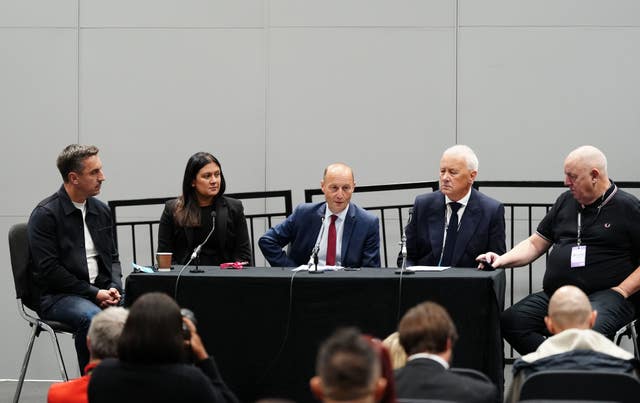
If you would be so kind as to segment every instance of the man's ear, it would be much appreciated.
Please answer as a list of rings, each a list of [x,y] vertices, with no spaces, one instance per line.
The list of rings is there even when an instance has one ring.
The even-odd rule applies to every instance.
[[[552,319],[548,316],[545,316],[544,319],[545,324],[547,329],[551,334],[555,334],[555,327],[554,327]]]
[[[472,184],[475,179],[477,175],[477,171],[472,171],[470,174],[470,179],[471,179],[470,181]]]
[[[388,383],[386,378],[382,377],[380,377],[377,381],[375,386],[374,397],[376,402],[382,401],[381,400],[386,390],[387,385]]]
[[[323,391],[321,378],[319,376],[315,376],[311,378],[309,382],[311,391],[318,400],[322,401],[323,399]]]
[[[591,313],[589,320],[589,328],[593,328],[593,327],[595,324],[597,317],[597,311],[595,310],[594,309]]]
[[[70,173],[69,171],[68,177],[69,183],[73,184],[77,184],[79,175],[75,172],[71,171]]]

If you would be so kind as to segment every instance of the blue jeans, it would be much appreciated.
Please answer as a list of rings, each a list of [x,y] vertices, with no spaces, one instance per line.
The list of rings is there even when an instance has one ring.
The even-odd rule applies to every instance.
[[[74,328],[74,338],[76,351],[81,375],[88,363],[90,356],[86,340],[88,331],[92,318],[101,311],[100,307],[88,299],[75,295],[46,295],[41,298],[39,315],[46,320],[52,320],[64,323]]]
[[[503,312],[501,316],[501,328],[503,337],[516,351],[522,355],[535,351],[542,342],[550,335],[544,323],[544,318],[547,314],[549,298],[545,292],[538,292],[528,296]],[[593,310],[598,312],[596,322],[593,329],[612,339],[618,330],[634,319],[635,309],[632,302],[626,299],[620,294],[610,289],[604,289],[588,295]]]

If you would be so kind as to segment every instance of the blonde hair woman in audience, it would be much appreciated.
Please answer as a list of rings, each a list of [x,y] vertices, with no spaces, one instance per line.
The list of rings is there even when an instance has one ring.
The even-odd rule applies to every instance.
[[[399,333],[396,331],[381,342],[386,346],[390,353],[391,358],[391,362],[394,370],[402,367],[406,364],[407,358],[406,352],[401,345],[399,339]]]

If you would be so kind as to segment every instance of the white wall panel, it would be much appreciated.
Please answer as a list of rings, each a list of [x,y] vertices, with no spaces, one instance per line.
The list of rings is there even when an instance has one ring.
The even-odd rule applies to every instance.
[[[2,0],[0,3],[0,27],[76,27],[78,14],[77,7],[78,0]]]
[[[0,156],[4,169],[0,169],[0,185],[5,195],[0,206],[0,215],[27,215],[37,202],[55,191],[61,183],[55,164],[56,155],[65,145],[75,142],[77,135],[76,33],[71,29],[20,29],[0,29],[0,129],[2,140]]]
[[[444,146],[454,142],[453,35],[452,30],[375,30],[311,29],[298,30],[280,29],[271,33],[267,160],[268,188],[305,188],[319,186],[322,170],[330,162],[342,160],[354,166],[359,184],[368,184],[420,180],[433,177],[437,172],[433,159],[438,158]]]
[[[568,26],[572,25],[585,26],[640,26],[640,3],[636,0],[482,0],[459,0],[459,22],[461,26],[475,25],[538,26]]]
[[[518,29],[500,28],[469,28],[462,30],[460,38],[460,94],[459,141],[475,145],[481,156],[490,156],[489,162],[483,165],[483,177],[489,179],[535,180],[561,180],[563,159],[570,150],[582,144],[595,144],[610,156],[610,174],[619,180],[636,180],[636,147],[629,147],[635,140],[640,129],[640,116],[637,109],[640,104],[640,61],[637,50],[640,45],[640,29],[570,28],[559,29],[543,28]]]
[[[270,26],[413,26],[450,27],[455,24],[455,2],[450,0],[326,0],[320,1],[298,0],[271,0],[269,9],[270,21]]]
[[[80,1],[80,27],[245,27],[262,27],[264,15],[263,0],[245,0],[241,1],[233,0],[110,0],[106,1]]]
[[[205,150],[219,157],[231,192],[257,190],[264,188],[264,67],[261,30],[90,30],[82,32],[81,49],[81,142],[102,143],[105,172],[110,181],[103,194],[104,199],[155,197],[179,194],[182,176],[188,157],[195,152]]]

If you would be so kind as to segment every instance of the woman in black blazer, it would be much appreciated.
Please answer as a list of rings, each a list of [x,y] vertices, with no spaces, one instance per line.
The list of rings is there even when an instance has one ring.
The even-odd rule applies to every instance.
[[[185,168],[181,196],[167,202],[161,217],[158,234],[158,252],[172,252],[172,262],[179,265],[186,264],[195,248],[205,240],[210,232],[215,220],[215,229],[200,251],[198,263],[202,265],[218,265],[227,262],[245,261],[251,263],[251,247],[242,203],[238,200],[224,196],[226,185],[220,162],[211,153],[199,152],[190,157]]]

